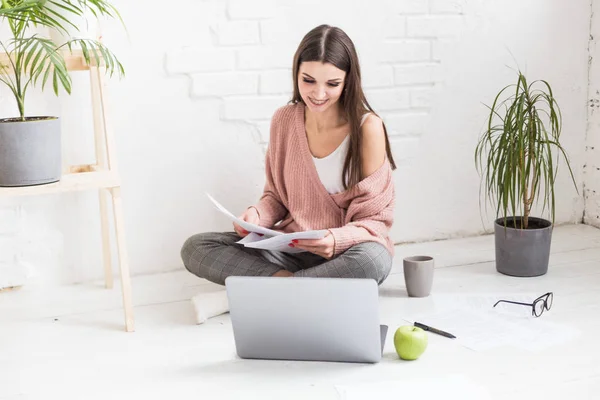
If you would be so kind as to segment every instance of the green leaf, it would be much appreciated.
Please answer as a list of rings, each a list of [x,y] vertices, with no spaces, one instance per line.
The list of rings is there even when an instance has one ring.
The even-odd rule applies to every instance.
[[[46,14],[42,17],[49,23],[52,23],[52,27],[64,33],[68,33],[68,29],[65,28],[65,24],[79,31],[79,28],[73,23],[65,16],[58,12],[50,8],[46,7],[45,10]],[[70,9],[66,10],[76,15],[77,13]]]
[[[29,70],[30,77],[28,82],[32,80],[36,84],[38,80],[43,73],[42,89],[43,89],[50,73],[52,70],[54,92],[58,95],[59,83],[69,94],[71,91],[71,80],[64,58],[57,50],[53,42],[47,39],[34,36],[30,38],[17,41],[19,47],[22,49],[21,54],[25,56],[23,65],[21,66],[23,70]]]
[[[102,43],[96,40],[86,39],[75,39],[64,44],[70,46],[74,44],[79,44],[82,50],[82,54],[87,64],[92,64],[92,58],[100,68],[102,61],[104,61],[106,72],[112,76],[115,72],[121,78],[124,74],[124,69],[121,63],[115,55]]]
[[[75,15],[83,15],[84,11],[82,8],[78,7],[74,4],[73,4],[69,1],[55,1],[51,0],[47,2],[47,3]]]

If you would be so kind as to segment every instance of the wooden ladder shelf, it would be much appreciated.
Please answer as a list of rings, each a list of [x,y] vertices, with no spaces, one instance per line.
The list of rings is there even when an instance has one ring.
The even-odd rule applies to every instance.
[[[134,332],[134,321],[130,278],[125,236],[120,176],[118,172],[115,140],[108,114],[106,95],[106,86],[104,80],[104,73],[97,65],[88,65],[80,50],[72,53],[65,53],[64,57],[69,71],[89,71],[90,76],[95,146],[96,163],[88,165],[68,166],[63,172],[61,180],[55,183],[41,185],[20,187],[0,187],[0,197],[40,195],[89,190],[99,190],[99,197],[105,283],[106,288],[113,288],[113,276],[112,272],[108,206],[106,192],[111,196],[121,282],[126,332]],[[4,64],[8,62],[7,54],[0,54],[0,63]]]

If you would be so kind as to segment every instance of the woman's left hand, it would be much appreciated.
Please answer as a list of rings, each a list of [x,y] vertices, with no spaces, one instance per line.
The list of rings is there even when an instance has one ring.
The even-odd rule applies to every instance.
[[[291,244],[293,247],[302,249],[318,255],[326,259],[330,259],[334,253],[335,240],[333,235],[328,230],[325,237],[321,239],[301,239],[293,240]]]

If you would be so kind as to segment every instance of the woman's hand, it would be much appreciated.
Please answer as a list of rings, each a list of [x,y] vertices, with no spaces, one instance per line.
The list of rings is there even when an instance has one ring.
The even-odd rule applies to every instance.
[[[242,215],[238,217],[240,219],[249,223],[253,224],[258,225],[260,220],[258,212],[255,207],[249,207]],[[250,233],[234,222],[233,224],[235,232],[241,237],[247,236]]]
[[[293,240],[289,246],[302,249],[318,255],[326,259],[330,259],[334,255],[335,240],[333,235],[328,230],[325,237],[321,239],[303,239]]]

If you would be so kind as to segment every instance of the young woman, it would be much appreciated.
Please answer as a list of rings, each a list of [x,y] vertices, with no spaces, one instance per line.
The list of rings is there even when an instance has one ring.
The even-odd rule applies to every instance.
[[[391,172],[395,167],[385,126],[367,102],[361,86],[361,72],[355,47],[349,37],[339,28],[322,25],[310,31],[302,40],[294,56],[293,67],[294,94],[290,102],[276,111],[272,118],[269,145],[266,156],[266,182],[262,197],[241,215],[240,219],[265,227],[287,232],[323,229],[328,231],[322,240],[296,240],[288,246],[306,250],[297,254],[247,248],[235,243],[249,233],[236,224],[230,233],[203,233],[192,236],[184,243],[181,254],[185,267],[193,274],[222,285],[228,276],[237,275],[288,277],[341,277],[374,279],[380,285],[391,271],[394,249],[388,233],[392,225],[395,195]]]

